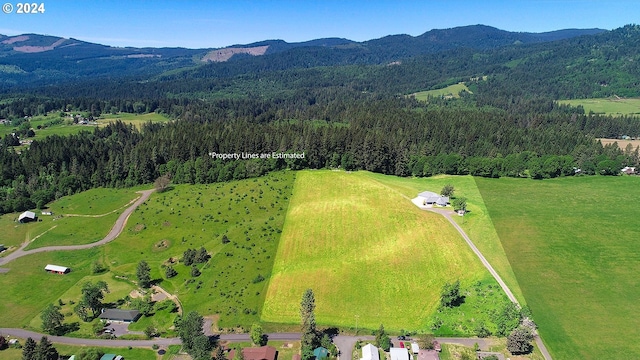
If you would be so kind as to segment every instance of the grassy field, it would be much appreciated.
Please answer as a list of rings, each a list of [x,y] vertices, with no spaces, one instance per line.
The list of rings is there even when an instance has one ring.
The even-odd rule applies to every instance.
[[[313,288],[316,299],[316,319],[321,325],[353,326],[357,319],[360,328],[374,329],[383,323],[388,330],[410,329],[418,330],[426,329],[439,301],[440,290],[445,282],[460,279],[464,286],[482,280],[490,280],[488,273],[451,225],[442,216],[420,210],[394,190],[378,181],[368,172],[304,171],[298,173],[294,189],[261,318],[269,322],[298,323],[300,298],[305,289]]]
[[[155,194],[134,212],[120,237],[107,245],[89,250],[35,254],[17,259],[5,266],[12,270],[0,277],[0,327],[31,327],[38,330],[40,312],[50,303],[78,301],[80,296],[79,290],[83,283],[97,277],[91,274],[91,265],[98,260],[109,268],[108,273],[100,275],[114,290],[105,301],[112,302],[122,299],[132,289],[136,266],[142,258],[150,264],[153,278],[166,290],[178,295],[185,311],[196,310],[205,315],[219,316],[218,327],[249,326],[258,320],[278,243],[295,176],[295,172],[280,172],[255,179],[208,185],[178,185],[163,194]],[[70,209],[101,212],[120,207],[129,202],[128,197],[115,194],[103,196],[100,190],[75,195],[70,199],[51,205],[51,209]],[[191,277],[191,269],[178,261],[187,248],[199,249],[203,245],[212,256],[208,263],[199,265],[200,277]],[[49,263],[72,267],[72,273],[62,276],[45,273],[42,268]],[[165,278],[164,266],[173,262],[178,275],[170,279]],[[88,333],[88,325],[84,324],[76,336]],[[96,199],[91,208],[82,203],[88,199]],[[175,315],[169,318],[163,315],[162,323],[172,322]],[[71,313],[64,321],[69,322],[78,321]],[[222,238],[226,235],[230,241],[224,245]],[[111,196],[118,202],[109,203]]]
[[[454,196],[467,198],[467,214],[463,217],[454,217],[488,261],[506,283],[521,304],[525,306],[526,302],[511,266],[490,218],[482,197],[472,176],[448,176],[444,175],[426,178],[405,178],[369,173],[371,178],[410,198],[414,198],[420,192],[427,190],[438,192],[447,184],[453,185],[455,189]]]
[[[591,112],[609,115],[625,115],[640,114],[640,98],[626,98],[622,99],[612,98],[595,98],[591,99],[558,100],[558,103],[563,104],[568,104],[572,106],[577,106],[582,105],[586,113]]]
[[[470,92],[469,88],[465,85],[466,84],[462,82],[457,84],[451,85],[441,89],[430,90],[418,92],[410,95],[415,97],[417,100],[426,101],[430,97],[451,96],[454,98],[460,98],[459,93],[464,90],[465,91]]]
[[[617,143],[619,149],[624,150],[625,150],[628,145],[631,144],[633,150],[635,150],[639,145],[640,147],[640,140],[628,140],[612,139],[600,138],[596,140],[600,140],[603,145],[613,144],[611,143]]]
[[[41,221],[21,224],[16,221],[20,213],[3,214],[0,218],[0,231],[3,235],[1,242],[8,247],[17,247],[25,241],[35,240],[26,248],[29,249],[52,245],[69,245],[90,243],[102,239],[110,230],[118,216],[130,202],[140,195],[135,193],[141,187],[124,189],[94,189],[71,196],[65,196],[48,205],[47,211],[51,211],[54,215],[41,215],[41,211],[34,210]],[[9,251],[1,255],[6,256]],[[82,216],[68,216],[71,215],[84,215]]]
[[[114,122],[120,120],[125,123],[135,125],[139,130],[142,125],[148,122],[168,122],[170,119],[165,116],[161,114],[155,113],[140,114],[124,113],[120,113],[116,114],[102,114],[97,121],[100,126],[106,126],[110,122]]]
[[[520,179],[475,179],[527,301],[540,328],[540,332],[554,359],[625,359],[640,358],[640,344],[635,340],[640,323],[636,314],[640,311],[640,287],[637,275],[640,271],[640,246],[637,240],[637,230],[640,223],[635,205],[640,201],[640,177],[602,177],[594,176],[536,181]]]

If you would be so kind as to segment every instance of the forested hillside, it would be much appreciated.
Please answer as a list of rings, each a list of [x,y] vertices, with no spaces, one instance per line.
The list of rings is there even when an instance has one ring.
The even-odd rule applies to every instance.
[[[558,36],[565,39],[541,43],[537,40],[513,42],[512,34],[485,27],[474,27],[474,37],[450,30],[430,33],[429,37],[379,39],[376,46],[397,41],[409,49],[412,42],[430,42],[438,52],[411,56],[389,63],[362,56],[374,45],[331,40],[323,46],[282,46],[281,51],[258,57],[247,55],[228,62],[203,65],[146,77],[123,71],[120,77],[87,79],[69,84],[51,84],[20,92],[6,92],[0,101],[0,118],[9,119],[14,133],[4,137],[0,157],[0,213],[39,207],[58,197],[97,186],[119,187],[147,183],[168,172],[176,183],[206,183],[257,176],[276,169],[328,168],[359,169],[402,176],[430,176],[436,174],[469,174],[488,177],[509,176],[539,179],[580,174],[617,175],[622,166],[640,165],[639,149],[600,145],[598,137],[640,136],[640,121],[633,117],[615,117],[587,114],[581,109],[555,103],[553,99],[610,95],[635,96],[639,90],[640,26],[630,25],[613,31],[567,39],[567,34],[546,34],[548,40]],[[29,147],[14,148],[31,129],[28,117],[41,114],[59,121],[70,112],[83,112],[94,118],[103,114],[159,112],[176,120],[165,124],[148,124],[140,129],[120,123],[70,136],[52,136],[34,141]],[[471,91],[462,93],[460,99],[430,98],[424,103],[406,95],[416,91],[442,87],[464,81]],[[210,157],[209,153],[304,153],[304,159],[221,160]],[[485,35],[484,45],[472,49],[464,44]]]

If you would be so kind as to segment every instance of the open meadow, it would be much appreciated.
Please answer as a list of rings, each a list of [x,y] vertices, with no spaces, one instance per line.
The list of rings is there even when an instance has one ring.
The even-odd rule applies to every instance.
[[[316,171],[300,171],[297,177],[262,314],[262,321],[299,324],[300,299],[306,288],[313,288],[316,300],[316,317],[318,324],[352,327],[357,323],[360,328],[376,329],[382,322],[387,330],[397,331],[401,329],[431,331],[431,321],[439,302],[441,288],[445,283],[460,280],[464,287],[483,282],[497,284],[452,226],[440,215],[418,209],[412,202],[368,172]],[[441,184],[431,188],[426,180],[421,190],[440,191]]]
[[[285,171],[271,174],[260,178],[207,185],[176,185],[164,193],[155,193],[131,215],[123,233],[114,241],[104,246],[80,251],[59,251],[28,255],[3,265],[9,272],[0,275],[0,327],[25,327],[39,330],[40,312],[49,304],[62,302],[66,322],[80,321],[72,311],[72,302],[79,302],[82,283],[105,280],[113,291],[105,297],[105,302],[121,302],[135,287],[135,273],[138,262],[145,259],[151,267],[151,275],[155,282],[171,293],[177,295],[185,311],[198,310],[202,315],[215,316],[218,326],[229,328],[240,326],[248,327],[258,320],[279,239],[295,176],[294,172]],[[103,196],[101,192],[110,193],[111,189],[97,189],[62,199],[49,205],[51,209],[101,213],[117,209],[130,202],[134,189],[128,189],[130,196],[124,196],[119,192]],[[197,265],[200,276],[192,276],[192,267],[179,262],[185,250],[204,247],[212,257],[207,263]],[[43,269],[46,264],[55,264],[69,267],[73,270],[64,276],[46,273]],[[167,329],[172,323],[175,315],[162,314],[162,324],[157,324],[159,329]],[[71,336],[87,336],[90,332],[91,324],[81,322],[79,331]],[[106,267],[106,273],[94,274],[92,269],[96,261]],[[178,272],[177,276],[166,279],[165,268],[169,264]],[[88,199],[94,199],[90,209],[87,203]],[[151,324],[154,320],[143,319]]]
[[[508,178],[496,179],[475,178],[478,186],[528,304],[532,309],[534,318],[540,327],[540,332],[554,359],[640,359],[640,346],[636,340],[640,322],[637,315],[640,310],[640,286],[637,275],[640,271],[640,245],[637,240],[640,223],[636,208],[640,198],[640,178],[627,176],[613,177],[592,176],[538,181]]]
[[[459,92],[464,91],[471,92],[464,82],[461,82],[456,84],[448,86],[444,88],[432,90],[422,91],[409,95],[414,97],[418,100],[427,101],[429,97],[436,97],[449,96],[455,98],[460,98]]]
[[[140,129],[142,125],[148,122],[167,122],[171,120],[167,117],[159,113],[151,112],[153,113],[140,114],[128,113],[108,114],[106,113],[101,115],[97,120],[98,126],[105,126],[109,123],[119,120],[127,124],[131,124]]]
[[[557,100],[559,104],[567,104],[573,106],[582,106],[586,113],[592,112],[600,114],[613,115],[615,116],[640,114],[640,98],[592,98],[590,99]]]
[[[33,241],[26,249],[31,249],[53,245],[67,245],[86,244],[100,240],[109,232],[119,214],[135,199],[140,195],[135,193],[141,187],[122,189],[107,189],[103,188],[93,189],[71,196],[65,196],[49,204],[43,211],[50,211],[53,215],[43,215],[40,210],[32,210],[38,215],[39,221],[21,224],[16,221],[20,213],[8,213],[0,216],[0,231],[3,235],[1,242],[10,250],[5,252],[0,256],[5,256],[26,241]]]

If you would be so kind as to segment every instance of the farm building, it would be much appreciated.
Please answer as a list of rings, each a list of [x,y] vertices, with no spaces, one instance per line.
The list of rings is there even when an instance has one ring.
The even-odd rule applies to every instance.
[[[362,347],[362,356],[361,360],[379,360],[379,353],[378,348],[373,345],[369,343],[369,344],[366,345]]]
[[[319,347],[315,349],[314,350],[313,352],[317,360],[327,358],[329,354],[329,350],[323,347]]]
[[[71,269],[67,267],[49,264],[45,266],[45,271],[52,273],[63,274],[65,274],[71,271]]]
[[[100,319],[111,321],[124,322],[135,322],[140,316],[140,312],[137,310],[132,310],[110,309],[104,309],[102,313],[99,316]]]
[[[21,223],[24,223],[37,220],[37,216],[34,212],[28,211],[26,211],[19,215],[18,221]]]
[[[275,347],[269,346],[261,346],[263,347],[251,348],[244,348],[241,350],[243,356],[245,360],[275,360],[277,352]],[[235,349],[230,351],[227,358],[229,359],[233,359],[235,355]]]
[[[417,354],[418,354],[420,349],[418,344],[414,342],[412,342],[411,345],[411,349],[412,353]]]
[[[446,206],[449,202],[449,197],[439,195],[435,193],[429,191],[425,191],[418,194],[419,198],[421,198],[423,203],[423,205],[428,205],[432,206],[435,205],[442,206]]]
[[[5,244],[0,244],[0,252],[2,252],[7,249],[6,248],[4,245]]]
[[[390,348],[390,354],[391,360],[409,360],[409,354],[406,348]]]
[[[436,350],[432,350],[420,349],[418,355],[418,360],[439,360],[439,354]]]

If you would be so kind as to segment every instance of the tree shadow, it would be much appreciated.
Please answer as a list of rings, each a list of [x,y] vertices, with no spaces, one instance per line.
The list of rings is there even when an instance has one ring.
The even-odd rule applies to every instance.
[[[63,336],[67,334],[76,331],[80,330],[80,326],[79,322],[74,322],[70,323],[65,323],[55,329],[55,335],[59,336]]]

